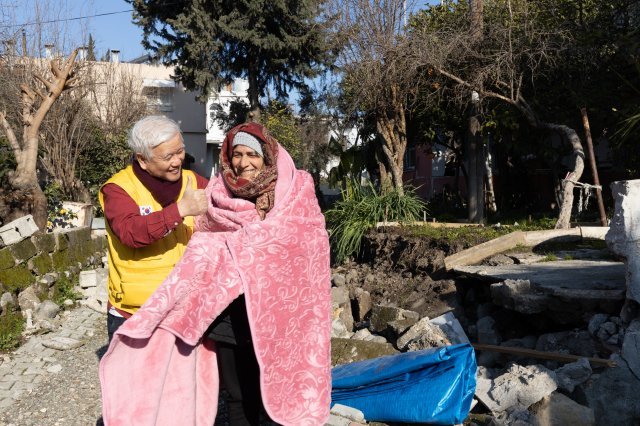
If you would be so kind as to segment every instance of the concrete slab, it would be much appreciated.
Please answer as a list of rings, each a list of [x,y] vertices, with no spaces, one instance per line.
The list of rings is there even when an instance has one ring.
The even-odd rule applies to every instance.
[[[526,314],[543,313],[560,323],[568,324],[578,322],[596,312],[605,312],[611,314],[619,312],[625,299],[626,287],[624,263],[619,262],[582,260],[566,260],[527,264],[519,264],[495,266],[461,266],[454,269],[458,273],[477,277],[497,284],[492,284],[491,292],[494,303]]]
[[[586,295],[599,293],[598,297],[603,297],[618,299],[623,299],[626,287],[625,276],[625,265],[621,262],[581,260],[565,260],[526,264],[519,264],[495,266],[461,266],[454,268],[455,272],[474,276],[496,282],[507,280],[529,280],[536,288],[553,290],[560,294],[566,294],[567,290],[582,292]]]

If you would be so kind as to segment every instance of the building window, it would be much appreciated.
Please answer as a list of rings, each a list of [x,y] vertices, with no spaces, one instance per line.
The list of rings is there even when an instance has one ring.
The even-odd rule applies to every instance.
[[[152,112],[168,112],[173,111],[173,92],[171,87],[144,87],[143,93],[147,100],[147,107]]]

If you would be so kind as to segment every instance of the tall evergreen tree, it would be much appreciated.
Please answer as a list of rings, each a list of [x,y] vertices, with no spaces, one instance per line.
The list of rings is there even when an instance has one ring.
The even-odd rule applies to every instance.
[[[249,98],[252,112],[258,110],[260,96],[264,95],[267,87],[272,87],[278,96],[286,96],[291,89],[304,87],[304,79],[316,75],[321,67],[329,63],[330,57],[322,7],[323,0],[277,0],[267,1],[245,0],[127,0],[135,9],[134,22],[144,29],[144,47],[154,52],[167,64],[176,65],[176,78],[189,89],[201,91],[203,98],[212,90],[239,77],[247,78],[249,82]]]
[[[92,61],[96,61],[95,42],[95,41],[91,34],[89,34],[89,37],[87,45],[87,60]]]

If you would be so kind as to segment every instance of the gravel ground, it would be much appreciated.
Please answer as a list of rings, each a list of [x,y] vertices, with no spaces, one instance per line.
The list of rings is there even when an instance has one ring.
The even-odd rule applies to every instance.
[[[41,382],[30,392],[24,392],[13,405],[3,410],[0,414],[0,426],[85,426],[102,425],[101,414],[101,398],[98,371],[99,358],[106,350],[107,335],[106,326],[106,319],[97,320],[93,337],[85,338],[85,344],[78,348],[62,352],[57,361],[63,368],[57,373],[47,373]]]

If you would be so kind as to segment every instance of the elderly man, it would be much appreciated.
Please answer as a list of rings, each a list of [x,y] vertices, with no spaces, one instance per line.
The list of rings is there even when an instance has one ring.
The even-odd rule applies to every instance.
[[[177,123],[163,116],[148,116],[138,121],[130,131],[128,143],[134,154],[133,163],[114,175],[100,188],[99,199],[106,218],[109,255],[108,303],[108,316],[107,323],[110,342],[118,327],[138,309],[164,280],[181,257],[193,231],[194,217],[205,212],[208,206],[203,188],[209,183],[206,179],[189,170],[183,170],[182,166],[185,156],[185,149],[180,129]]]

